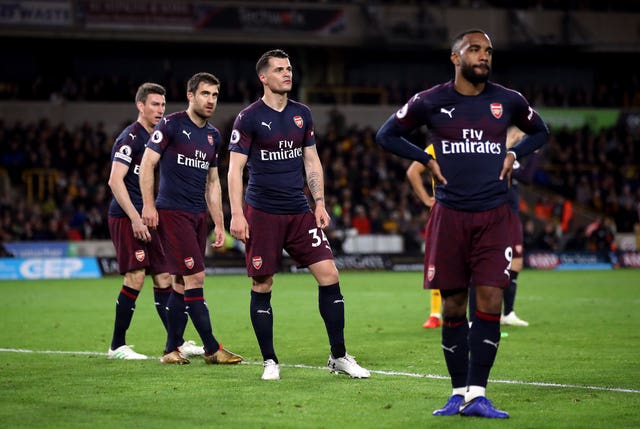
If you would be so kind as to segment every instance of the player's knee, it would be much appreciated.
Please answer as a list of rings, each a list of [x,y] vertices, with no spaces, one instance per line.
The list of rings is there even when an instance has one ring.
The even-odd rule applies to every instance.
[[[183,276],[184,286],[186,289],[203,288],[204,284],[205,276],[205,272],[203,271],[193,275]]]
[[[129,272],[125,274],[125,285],[138,291],[142,289],[144,283],[145,275],[145,269],[136,270]]]
[[[252,290],[259,293],[266,293],[271,292],[273,284],[273,276],[253,276],[252,279]]]
[[[334,284],[339,282],[339,273],[335,264],[333,260],[325,260],[309,266],[309,268],[318,283],[322,285],[327,285]]]
[[[171,286],[172,282],[171,275],[168,273],[160,273],[162,274],[157,274],[153,275],[153,283],[155,287],[163,289]]]

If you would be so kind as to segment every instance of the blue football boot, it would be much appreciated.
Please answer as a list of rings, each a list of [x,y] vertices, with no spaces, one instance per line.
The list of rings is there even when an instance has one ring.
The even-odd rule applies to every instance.
[[[444,406],[443,408],[435,410],[432,414],[435,416],[448,416],[455,415],[459,414],[459,410],[464,401],[464,395],[452,395]]]
[[[509,414],[506,412],[495,408],[492,403],[488,398],[482,396],[474,398],[471,402],[462,404],[459,411],[462,416],[471,416],[489,418],[509,418]]]

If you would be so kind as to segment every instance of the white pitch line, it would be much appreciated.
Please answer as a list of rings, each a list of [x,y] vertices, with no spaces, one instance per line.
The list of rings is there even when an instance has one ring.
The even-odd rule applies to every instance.
[[[42,350],[16,349],[0,348],[0,352],[26,353],[45,354],[69,354],[92,355],[102,355],[106,356],[106,353],[85,351],[64,351]]]
[[[491,379],[490,382],[495,383],[522,385],[540,387],[551,387],[580,389],[617,392],[626,393],[640,393],[639,389],[631,389],[610,387],[598,386],[591,386],[542,382],[529,382],[514,380],[499,380]],[[43,350],[16,349],[0,348],[0,352],[19,353],[50,354],[92,355],[101,356],[106,356],[107,353],[87,351],[65,351]],[[444,380],[448,380],[450,377],[440,375],[415,373],[396,371],[373,370],[369,369],[371,373],[375,374],[395,376],[402,376],[416,378],[422,378]],[[301,364],[288,364],[280,363],[280,367],[286,367],[321,370],[328,370],[328,367],[320,367]],[[249,362],[245,361],[241,364],[258,365],[262,366],[264,362]],[[150,357],[150,360],[158,360],[160,357]]]

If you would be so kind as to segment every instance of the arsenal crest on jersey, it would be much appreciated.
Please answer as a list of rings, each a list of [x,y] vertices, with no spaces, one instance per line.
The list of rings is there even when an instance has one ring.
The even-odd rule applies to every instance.
[[[491,103],[490,107],[492,115],[497,119],[501,118],[503,112],[503,108],[501,103]]]
[[[145,258],[145,251],[142,249],[140,249],[135,251],[135,258],[140,262],[142,262]]]
[[[194,261],[193,257],[188,257],[184,259],[185,266],[189,269],[192,269],[194,266]]]
[[[256,256],[252,257],[252,264],[255,269],[260,269],[262,266],[263,261],[261,256]]]
[[[213,145],[214,141],[213,142],[213,137],[210,133],[208,136],[207,134],[207,138],[210,145]]]
[[[429,265],[428,268],[427,273],[427,277],[428,281],[432,281],[435,276],[435,266],[433,265]]]
[[[294,122],[298,128],[302,128],[304,123],[303,124],[303,120],[301,116],[298,115],[293,118],[293,120]]]

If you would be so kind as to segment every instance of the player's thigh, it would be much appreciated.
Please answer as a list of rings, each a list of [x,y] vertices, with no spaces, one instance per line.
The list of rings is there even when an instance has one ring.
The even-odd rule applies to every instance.
[[[151,240],[146,244],[149,256],[149,265],[148,272],[153,275],[165,273],[169,273],[169,268],[165,251],[159,234],[157,230],[150,229]],[[164,280],[160,278],[161,284],[165,284]]]
[[[479,213],[474,213],[471,241],[472,250],[470,255],[471,271],[471,276],[475,285],[484,286],[494,286],[502,288],[507,287],[509,280],[509,270],[513,256],[512,241],[510,234],[510,219],[513,213],[506,204],[500,207]]]
[[[245,215],[250,228],[250,236],[245,245],[245,253],[247,272],[250,277],[259,277],[272,275],[279,271],[281,262],[288,219],[288,215],[272,214],[261,211],[250,206],[246,206]]]
[[[196,214],[183,211],[169,210],[159,210],[159,232],[165,252],[169,270],[173,274],[188,276],[204,271],[204,252],[206,245],[206,213]]]
[[[302,214],[292,215],[287,230],[285,242],[285,248],[291,257],[295,260],[299,267],[309,267],[322,261],[330,260],[334,259],[330,244],[323,230],[316,225],[315,216],[310,212],[306,212]],[[331,271],[330,266],[336,266],[332,263],[323,265],[323,272],[326,270]]]
[[[468,232],[465,226],[465,213],[444,207],[440,204],[436,204],[433,208],[428,220],[425,232],[425,258],[424,279],[426,288],[443,290],[464,288],[468,287],[469,275],[468,261],[469,247]]]
[[[146,270],[150,263],[150,258],[146,243],[135,238],[131,226],[130,218],[124,217],[108,217],[108,223],[111,237],[116,253],[116,258],[119,268],[119,273],[122,275],[139,270]]]

